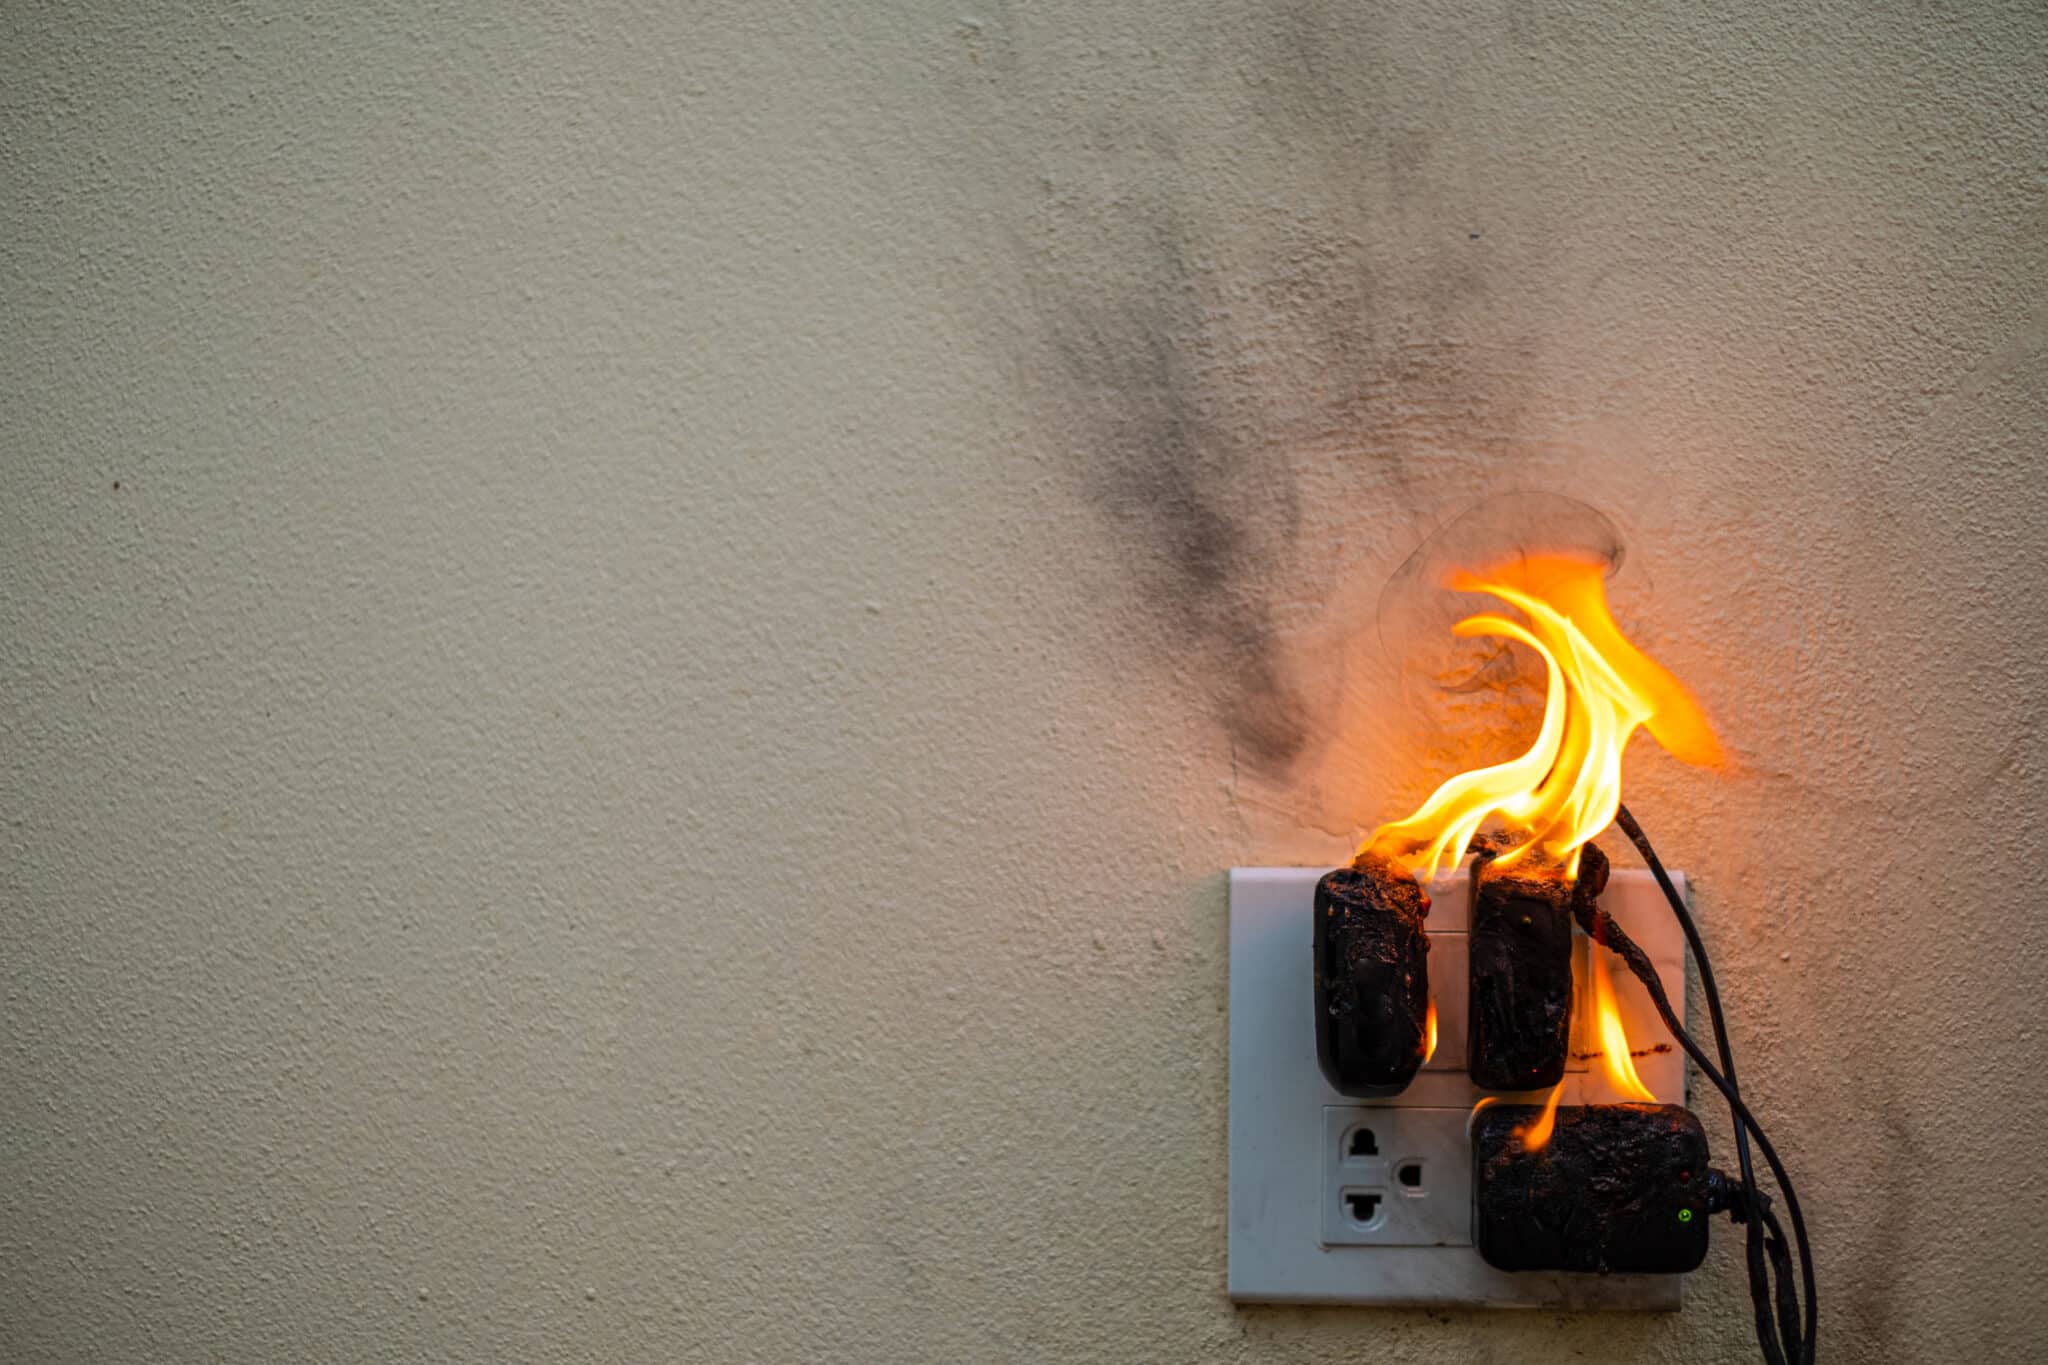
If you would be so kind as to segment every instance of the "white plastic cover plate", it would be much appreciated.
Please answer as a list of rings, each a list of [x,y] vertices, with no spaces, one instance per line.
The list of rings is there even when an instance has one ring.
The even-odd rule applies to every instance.
[[[1394,1305],[1469,1305],[1672,1310],[1681,1304],[1682,1277],[1498,1272],[1471,1247],[1471,1159],[1465,1128],[1471,1108],[1483,1095],[1463,1073],[1469,885],[1463,873],[1440,877],[1429,887],[1430,983],[1439,1018],[1439,1043],[1427,1066],[1399,1097],[1361,1102],[1336,1094],[1323,1078],[1316,1059],[1311,974],[1313,892],[1322,868],[1237,868],[1230,873],[1228,1290],[1237,1300]],[[1681,1017],[1685,998],[1682,933],[1647,871],[1616,870],[1601,903],[1650,956]],[[1609,976],[1633,1048],[1658,1048],[1635,1058],[1638,1074],[1661,1102],[1685,1103],[1685,1065],[1641,987],[1616,961]],[[1589,1056],[1598,1048],[1585,1026],[1590,945],[1579,935],[1575,939],[1576,1009],[1564,1105],[1622,1100]]]

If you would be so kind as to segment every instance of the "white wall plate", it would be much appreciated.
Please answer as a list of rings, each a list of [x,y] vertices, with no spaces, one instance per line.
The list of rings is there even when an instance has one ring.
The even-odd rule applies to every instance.
[[[1236,1300],[1391,1305],[1463,1305],[1673,1310],[1681,1305],[1682,1277],[1501,1272],[1485,1264],[1471,1244],[1471,1155],[1465,1129],[1471,1107],[1485,1095],[1464,1072],[1468,879],[1462,872],[1439,877],[1428,887],[1431,991],[1439,1016],[1438,1049],[1402,1095],[1362,1102],[1332,1091],[1316,1063],[1311,974],[1313,893],[1324,868],[1236,868],[1230,873],[1228,1291]],[[1615,870],[1600,903],[1655,962],[1668,996],[1682,1012],[1685,995],[1682,933],[1647,871]],[[1661,1102],[1685,1104],[1685,1058],[1668,1037],[1645,991],[1616,959],[1609,974],[1633,1048],[1666,1047],[1635,1058],[1638,1074]],[[1600,1068],[1587,1024],[1589,942],[1574,935],[1575,1011],[1564,1105],[1621,1101]]]

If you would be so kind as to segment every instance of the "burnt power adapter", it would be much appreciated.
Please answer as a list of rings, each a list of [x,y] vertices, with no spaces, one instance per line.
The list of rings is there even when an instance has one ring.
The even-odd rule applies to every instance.
[[[1709,1171],[1709,1149],[1702,1125],[1690,1111],[1674,1105],[1616,1104],[1558,1108],[1549,1138],[1531,1151],[1532,1125],[1540,1125],[1541,1108],[1527,1105],[1492,1105],[1477,1112],[1471,1125],[1475,1244],[1485,1262],[1501,1270],[1618,1273],[1680,1273],[1698,1268],[1708,1251],[1708,1217],[1722,1202],[1723,1177]]]

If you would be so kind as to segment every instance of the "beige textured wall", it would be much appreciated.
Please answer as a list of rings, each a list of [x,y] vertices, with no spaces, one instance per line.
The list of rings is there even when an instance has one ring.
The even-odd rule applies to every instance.
[[[9,1360],[416,1359],[1517,1361],[1749,1358],[1738,1258],[1724,1236],[1685,1313],[1665,1319],[1233,1309],[1224,1299],[1225,866],[1327,859],[1440,771],[1450,726],[1400,685],[1367,629],[1376,588],[1433,522],[1481,489],[1570,488],[1612,512],[1632,543],[1617,590],[1632,626],[1712,708],[1740,767],[1702,776],[1640,747],[1630,769],[1638,813],[1697,880],[1755,1097],[1799,1173],[1819,1239],[1830,1359],[2045,1359],[2041,1038],[2048,354],[2048,9],[2014,5],[1117,3],[787,6],[751,1],[596,10],[445,4],[248,7],[12,3],[0,11],[0,1036],[0,1355]]]

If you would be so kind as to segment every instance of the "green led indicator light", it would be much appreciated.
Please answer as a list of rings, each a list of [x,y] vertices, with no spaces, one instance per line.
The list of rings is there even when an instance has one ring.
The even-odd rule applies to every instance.
[[[1678,1211],[1678,1221],[1682,1223],[1688,1223],[1692,1221],[1694,1215],[1692,1210],[1688,1208],[1683,1208]]]

